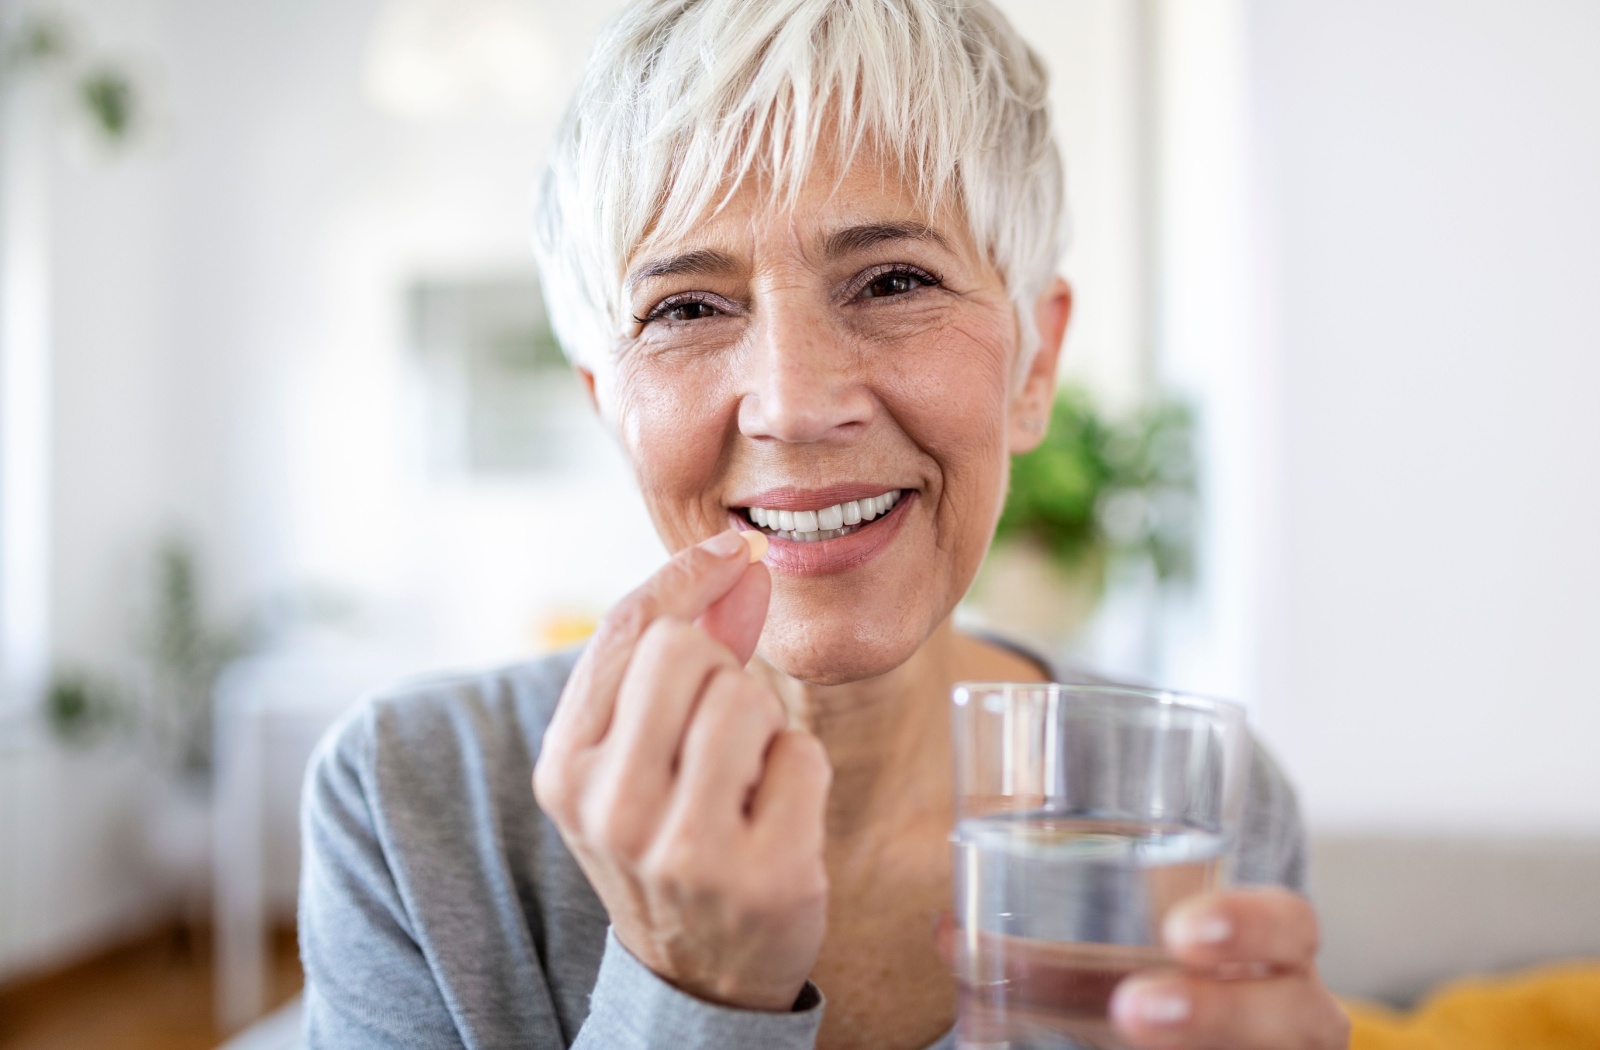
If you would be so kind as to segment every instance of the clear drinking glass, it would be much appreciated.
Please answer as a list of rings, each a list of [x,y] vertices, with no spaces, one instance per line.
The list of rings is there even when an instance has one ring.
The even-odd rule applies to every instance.
[[[1035,1050],[1081,1047],[1121,1050],[1106,1018],[1111,990],[1129,972],[1169,961],[1160,944],[1161,921],[1173,903],[1226,882],[1243,806],[1249,749],[1244,711],[1231,703],[1157,690],[1033,683],[961,683],[953,691],[957,823],[953,837],[955,856],[956,973],[960,984],[959,1046],[976,1050]]]

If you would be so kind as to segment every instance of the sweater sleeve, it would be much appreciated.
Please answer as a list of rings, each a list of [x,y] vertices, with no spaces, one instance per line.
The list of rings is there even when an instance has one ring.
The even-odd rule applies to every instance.
[[[326,738],[308,773],[302,815],[303,864],[301,878],[299,933],[306,978],[304,1005],[305,1042],[308,1050],[388,1050],[392,1048],[455,1048],[465,1046],[416,937],[380,844],[363,780],[361,751],[370,739],[353,725]]]
[[[1268,750],[1256,741],[1253,745],[1243,820],[1242,840],[1235,880],[1242,884],[1279,885],[1304,894],[1306,887],[1307,849],[1305,829],[1294,789]]]
[[[563,1050],[569,1044],[551,1009],[541,1007],[523,1015],[522,1024],[485,1026],[479,1007],[462,999],[462,988],[435,975],[435,965],[451,963],[432,957],[385,849],[385,822],[375,816],[371,729],[359,714],[326,738],[308,772],[302,817],[303,861],[299,924],[306,983],[304,1004],[306,1050],[371,1050],[513,1046],[537,1050]],[[671,986],[638,961],[608,932],[586,1019],[573,1037],[572,1050],[739,1050],[756,1046],[773,1050],[811,1050],[824,1011],[820,993],[809,983],[793,1010],[783,1013],[737,1010],[701,1001]],[[536,980],[523,993],[544,999],[550,992]]]
[[[783,1014],[727,1008],[699,1000],[671,986],[641,963],[608,931],[605,950],[591,1002],[590,1013],[572,1050],[731,1050],[757,1046],[767,1050],[810,1050],[814,1045],[824,1009],[821,994],[809,981],[792,1011]]]

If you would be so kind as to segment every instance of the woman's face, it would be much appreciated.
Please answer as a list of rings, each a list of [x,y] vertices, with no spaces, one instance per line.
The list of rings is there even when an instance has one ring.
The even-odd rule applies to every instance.
[[[750,184],[682,239],[646,241],[627,265],[624,296],[636,320],[606,371],[594,378],[597,401],[619,431],[658,531],[674,551],[732,526],[767,530],[774,590],[759,653],[778,669],[807,682],[833,684],[879,675],[908,660],[962,597],[981,563],[1001,508],[1010,454],[1036,444],[1039,434],[1022,426],[1047,416],[1056,354],[1070,299],[1062,283],[1041,299],[1041,346],[1024,384],[1017,385],[1018,326],[1003,282],[953,210],[930,216],[916,206],[894,170],[857,162],[842,179],[820,165],[791,210],[775,206],[759,184]]]

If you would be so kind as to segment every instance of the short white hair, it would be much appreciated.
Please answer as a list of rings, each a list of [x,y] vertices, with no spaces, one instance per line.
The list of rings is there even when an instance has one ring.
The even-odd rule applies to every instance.
[[[833,147],[846,164],[865,145],[902,167],[922,207],[953,201],[965,212],[971,233],[1004,280],[1017,314],[1026,359],[1036,338],[1032,306],[1054,275],[1064,238],[1063,170],[1051,129],[1045,65],[989,0],[636,0],[609,24],[591,54],[586,74],[558,130],[535,207],[535,249],[552,326],[570,361],[593,372],[601,368],[632,322],[623,295],[624,270],[646,236],[672,239],[719,206],[744,177],[756,171],[771,179],[774,193],[792,202],[820,150]]]

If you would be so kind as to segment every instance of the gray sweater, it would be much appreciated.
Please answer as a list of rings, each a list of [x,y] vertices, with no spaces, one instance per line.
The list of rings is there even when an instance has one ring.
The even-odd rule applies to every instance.
[[[531,774],[543,734],[578,653],[570,651],[496,671],[415,682],[367,698],[327,734],[311,766],[303,809],[304,858],[299,925],[306,976],[306,1036],[310,1050],[461,1047],[476,1050],[645,1050],[662,1046],[680,1050],[800,1050],[813,1047],[824,1004],[813,988],[786,1014],[743,1011],[708,1004],[679,992],[633,958],[610,933],[606,911],[531,792]],[[1239,881],[1301,886],[1304,866],[1303,835],[1293,794],[1277,767],[1257,748],[1236,875]],[[928,1050],[953,1046],[948,1034]]]

